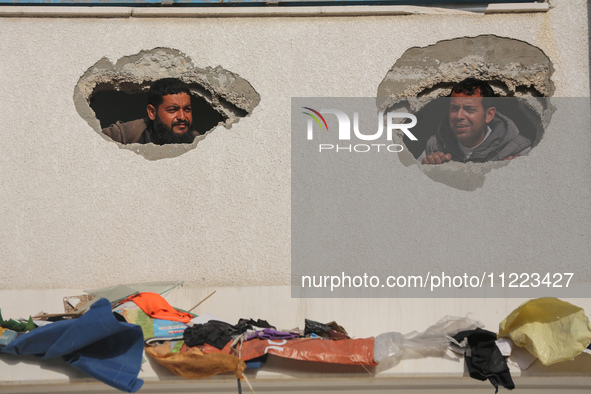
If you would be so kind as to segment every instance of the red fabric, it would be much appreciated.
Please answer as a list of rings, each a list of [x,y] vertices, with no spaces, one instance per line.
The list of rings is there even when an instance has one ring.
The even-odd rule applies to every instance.
[[[138,305],[146,314],[153,318],[158,319],[176,321],[187,323],[194,317],[193,315],[185,312],[179,312],[173,307],[159,294],[150,292],[143,292],[136,295],[133,295],[127,298],[126,301],[132,301]]]
[[[329,340],[307,338],[286,340],[272,340],[254,339],[244,342],[241,349],[237,344],[241,360],[250,360],[261,356],[267,353],[282,357],[301,360],[342,364],[347,364],[373,366],[377,365],[374,359],[374,337],[361,339]],[[207,344],[201,348],[203,353],[224,353],[234,355],[234,351],[230,348],[231,342],[221,350]]]

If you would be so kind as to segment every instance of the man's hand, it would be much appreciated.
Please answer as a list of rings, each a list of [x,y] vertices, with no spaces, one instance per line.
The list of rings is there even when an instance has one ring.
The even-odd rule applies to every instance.
[[[516,155],[514,156],[509,156],[503,159],[504,160],[512,160],[520,156]]]
[[[442,152],[438,151],[428,155],[422,160],[422,164],[441,164],[446,162],[451,161],[452,157],[449,153],[446,154]]]

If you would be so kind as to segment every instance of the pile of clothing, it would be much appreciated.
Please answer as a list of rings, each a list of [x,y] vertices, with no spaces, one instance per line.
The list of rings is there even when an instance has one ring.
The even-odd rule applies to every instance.
[[[243,378],[243,372],[246,367],[257,368],[264,362],[267,354],[301,360],[354,365],[374,366],[378,364],[374,359],[374,338],[351,339],[344,328],[334,322],[324,324],[306,319],[304,331],[298,328],[285,330],[279,329],[262,319],[241,318],[235,325],[211,316],[193,316],[170,306],[162,297],[153,293],[141,293],[125,300],[113,310],[120,314],[129,322],[139,325],[144,333],[147,354],[177,375],[187,378],[202,378],[225,372],[234,372],[238,378]]]
[[[244,379],[245,368],[259,368],[269,355],[306,361],[362,366],[367,371],[379,365],[389,368],[404,359],[430,357],[463,357],[471,378],[489,380],[497,391],[499,386],[511,389],[515,387],[507,362],[523,370],[528,368],[537,358],[544,366],[568,360],[587,350],[591,340],[591,323],[581,308],[554,298],[544,298],[528,301],[513,311],[499,326],[499,334],[483,329],[481,324],[468,318],[446,316],[423,332],[400,333],[390,332],[369,338],[353,339],[337,322],[323,323],[306,319],[304,328],[280,329],[263,319],[240,318],[235,325],[211,315],[198,316],[171,306],[160,294],[152,292],[137,292],[114,300],[97,297],[89,303],[90,307],[70,313],[50,315],[42,314],[23,321],[4,320],[0,314],[0,353],[18,355],[32,355],[45,359],[60,357],[79,371],[126,392],[137,392],[144,382],[138,378],[144,353],[177,375],[193,380],[231,371],[239,379]]]

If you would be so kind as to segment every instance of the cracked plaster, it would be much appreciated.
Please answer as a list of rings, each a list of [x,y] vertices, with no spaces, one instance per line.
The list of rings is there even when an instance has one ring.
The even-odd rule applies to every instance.
[[[225,120],[219,123],[228,129],[241,118],[249,115],[260,102],[260,97],[247,80],[219,66],[202,68],[194,66],[192,60],[178,50],[167,48],[157,48],[150,50],[142,51],[137,54],[123,57],[114,64],[104,57],[86,71],[74,88],[74,103],[79,114],[96,132],[108,141],[113,141],[101,132],[100,123],[89,104],[92,94],[102,90],[114,90],[129,93],[138,93],[147,91],[154,80],[167,77],[179,78],[189,85],[193,94],[202,97]],[[172,144],[161,146],[150,144],[133,144],[125,145],[117,143],[120,148],[131,150],[150,160],[175,157],[195,148],[207,135],[197,136],[192,144]]]

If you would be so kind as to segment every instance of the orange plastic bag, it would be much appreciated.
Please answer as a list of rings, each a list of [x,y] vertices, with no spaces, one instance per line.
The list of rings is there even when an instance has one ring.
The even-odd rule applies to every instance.
[[[266,354],[270,354],[286,358],[309,361],[341,364],[374,366],[378,364],[374,359],[374,337],[369,338],[342,340],[337,341],[307,338],[284,340],[275,340],[253,339],[236,345],[236,349],[239,353],[239,357],[243,360],[250,360]],[[234,354],[234,350],[230,346],[230,342],[221,350],[207,344],[201,349],[205,353],[217,353]]]
[[[147,292],[143,292],[129,297],[124,301],[131,301],[135,303],[148,315],[153,318],[158,319],[176,321],[187,323],[195,316],[185,312],[180,312],[173,307],[160,295],[156,293]]]

